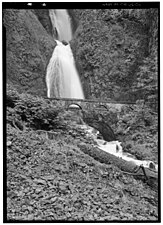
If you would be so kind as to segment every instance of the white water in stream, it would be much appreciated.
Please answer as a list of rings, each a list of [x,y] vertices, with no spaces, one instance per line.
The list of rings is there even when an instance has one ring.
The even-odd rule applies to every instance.
[[[60,42],[64,40],[64,41],[68,42],[72,39],[72,35],[71,24],[69,16],[66,10],[49,10],[49,13],[53,27],[53,29],[57,31],[57,36],[58,40],[56,40],[57,44],[57,45],[54,50],[51,58],[47,68],[46,77],[47,91],[47,95],[50,99],[52,97],[67,98],[71,98],[84,99],[84,95],[81,84],[79,76],[77,70],[75,66],[75,63],[73,55],[71,48],[69,44],[65,45]]]
[[[104,151],[116,156],[116,157],[121,158],[124,160],[132,162],[139,166],[142,165],[147,168],[152,169],[156,171],[158,171],[158,165],[151,161],[147,160],[139,160],[137,159],[132,155],[128,153],[123,152],[122,145],[121,147],[121,142],[117,141],[108,142],[104,140],[100,139],[97,139],[97,136],[99,132],[97,131],[93,128],[85,124],[86,125],[80,125],[81,128],[86,131],[87,135],[88,136],[92,138],[95,142],[96,143],[95,146]]]

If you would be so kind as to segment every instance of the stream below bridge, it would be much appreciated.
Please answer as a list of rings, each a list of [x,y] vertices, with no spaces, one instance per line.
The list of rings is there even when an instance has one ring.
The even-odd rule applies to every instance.
[[[114,141],[108,142],[104,140],[98,138],[99,131],[96,130],[90,126],[89,126],[85,124],[83,125],[77,125],[86,132],[87,137],[89,137],[93,139],[95,143],[94,146],[104,151],[128,162],[132,162],[133,163],[137,166],[142,166],[151,170],[158,172],[158,164],[156,164],[153,162],[149,160],[139,160],[133,155],[129,153],[123,152],[122,145],[121,147],[121,142],[117,141]]]

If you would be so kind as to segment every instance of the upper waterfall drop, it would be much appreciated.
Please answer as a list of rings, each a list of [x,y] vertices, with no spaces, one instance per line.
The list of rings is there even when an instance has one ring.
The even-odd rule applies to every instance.
[[[63,41],[64,40],[68,42],[72,39],[72,34],[71,23],[70,18],[66,10],[64,9],[57,10],[57,9],[55,10],[49,10],[49,14],[52,22],[53,30],[55,30],[56,28],[57,34],[57,38],[59,41]]]
[[[75,63],[73,55],[71,48],[69,44],[65,45],[60,41],[64,41],[68,42],[72,39],[72,35],[71,24],[69,16],[66,10],[49,10],[49,14],[53,26],[53,30],[57,30],[57,39],[59,40],[56,40],[57,44],[53,52],[53,54],[47,67],[46,78],[47,91],[47,95],[49,98],[54,97],[67,98],[71,98],[84,99],[84,95],[81,84],[79,76],[77,70],[75,66]]]

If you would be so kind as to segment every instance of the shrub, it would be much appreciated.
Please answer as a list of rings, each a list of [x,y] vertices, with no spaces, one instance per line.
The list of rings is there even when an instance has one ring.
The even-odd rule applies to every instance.
[[[12,116],[14,113],[18,116],[16,117],[20,119],[25,122],[26,122],[26,124],[32,128],[36,129],[51,130],[59,125],[58,114],[62,111],[62,107],[58,104],[53,105],[43,98],[35,97],[29,94],[20,94],[17,92],[12,90],[8,90],[7,93],[7,106],[13,108],[13,111]],[[11,111],[10,114],[8,115],[11,115]]]

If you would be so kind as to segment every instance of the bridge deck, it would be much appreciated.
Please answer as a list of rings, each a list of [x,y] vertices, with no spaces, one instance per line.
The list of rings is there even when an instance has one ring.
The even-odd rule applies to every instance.
[[[119,102],[111,100],[107,100],[95,99],[83,99],[67,98],[46,98],[44,99],[53,100],[59,100],[64,101],[79,102],[84,102],[99,103],[106,103],[110,104],[108,103],[117,104],[136,104],[136,102],[131,102],[121,101]]]
[[[97,99],[83,99],[67,98],[49,98],[47,97],[43,99],[45,99],[52,100],[50,101],[54,100],[58,100],[70,102],[79,102],[98,103],[117,104],[122,104],[135,105],[136,103],[136,102],[120,101],[107,100]],[[150,104],[156,104],[156,102],[147,102],[149,101],[143,103],[147,104],[145,103]]]

